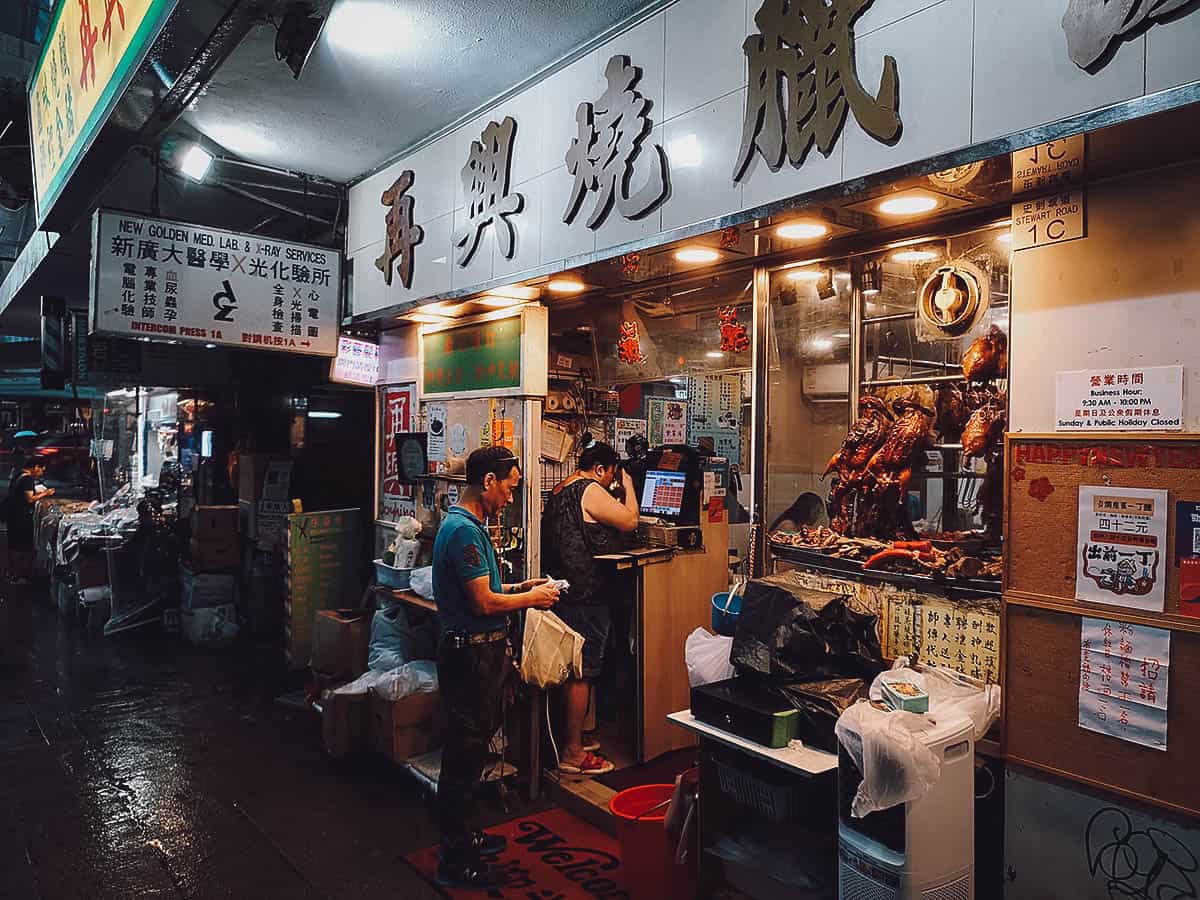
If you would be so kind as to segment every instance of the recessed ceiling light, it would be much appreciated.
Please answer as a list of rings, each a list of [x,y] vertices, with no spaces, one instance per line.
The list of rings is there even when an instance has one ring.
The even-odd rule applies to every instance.
[[[930,250],[905,250],[894,253],[892,257],[893,260],[899,262],[917,263],[930,261],[938,258],[940,254],[938,252]]]
[[[490,296],[486,295],[478,298],[474,301],[480,305],[490,308],[506,308],[519,305],[525,301],[515,299],[506,297]]]
[[[823,223],[814,221],[799,221],[782,225],[776,229],[776,235],[782,238],[794,240],[812,240],[826,236],[830,231],[829,226]]]
[[[582,282],[576,279],[566,278],[557,278],[549,281],[546,285],[547,289],[554,293],[567,294],[573,294],[580,293],[586,290],[586,285]]]
[[[710,248],[695,246],[697,247],[686,247],[679,250],[675,253],[675,258],[681,262],[690,263],[708,263],[716,261],[721,256],[718,252]]]
[[[530,301],[538,299],[540,295],[540,291],[538,288],[526,285],[516,284],[489,289],[486,294],[491,296],[502,297],[524,301]]]
[[[788,280],[812,283],[816,283],[822,280],[825,276],[824,271],[815,269],[797,269],[788,273],[786,276]]]
[[[910,216],[929,212],[937,208],[940,204],[938,199],[932,195],[916,193],[917,194],[903,194],[892,197],[879,203],[876,208],[880,212],[887,215],[900,216]]]
[[[708,358],[717,359],[724,358],[725,354],[721,351],[709,351],[705,353]]]
[[[1012,235],[1011,231],[1006,231],[997,235],[997,240],[1002,243],[1008,244],[1012,244]]]
[[[191,144],[183,154],[180,161],[180,172],[197,183],[204,181],[214,159],[213,155],[208,152],[197,144]]]

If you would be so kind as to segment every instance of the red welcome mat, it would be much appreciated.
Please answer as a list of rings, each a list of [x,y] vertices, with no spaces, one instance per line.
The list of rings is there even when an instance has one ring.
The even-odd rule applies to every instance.
[[[508,838],[508,848],[491,863],[505,871],[508,880],[503,888],[485,893],[476,890],[440,890],[449,898],[479,898],[483,896],[508,899],[549,898],[556,900],[623,900],[627,899],[618,841],[561,809],[552,810],[518,819],[487,830]],[[439,848],[434,846],[407,855],[406,860],[430,885],[435,884]]]

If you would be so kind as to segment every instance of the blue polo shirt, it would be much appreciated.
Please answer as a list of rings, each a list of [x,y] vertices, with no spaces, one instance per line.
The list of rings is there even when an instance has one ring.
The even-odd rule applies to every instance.
[[[491,631],[505,627],[504,615],[480,616],[474,612],[465,590],[465,584],[482,576],[489,576],[491,591],[498,593],[503,592],[498,562],[483,523],[465,508],[455,505],[450,508],[436,536],[433,553],[433,592],[443,633],[449,631],[476,633]]]

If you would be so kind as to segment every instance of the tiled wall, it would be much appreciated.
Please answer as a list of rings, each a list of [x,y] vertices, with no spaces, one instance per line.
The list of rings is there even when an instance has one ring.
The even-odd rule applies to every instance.
[[[1154,28],[1122,46],[1099,74],[1086,74],[1070,60],[1060,21],[1068,0],[878,0],[857,22],[857,67],[864,86],[874,94],[886,54],[898,60],[903,135],[893,147],[876,142],[848,115],[843,135],[827,159],[814,150],[801,168],[770,173],[757,154],[743,182],[733,182],[732,172],[742,130],[747,72],[741,47],[762,0],[680,0],[542,82],[351,189],[347,249],[356,270],[352,312],[358,314],[500,279],[513,280],[534,269],[565,267],[572,258],[792,196],[1163,89],[1200,79],[1200,13]],[[595,233],[584,224],[588,202],[570,226],[561,221],[573,180],[563,160],[575,132],[574,111],[579,102],[596,100],[603,91],[603,66],[612,55],[625,53],[644,71],[638,90],[651,101],[652,132],[642,148],[661,143],[671,159],[672,194],[665,204],[641,221],[626,221],[614,211]],[[451,236],[463,217],[463,190],[459,172],[486,123],[508,115],[517,119],[511,185],[525,197],[525,211],[512,218],[519,232],[513,260],[496,251],[492,229],[487,230],[469,267],[455,265]],[[426,235],[415,251],[413,288],[404,290],[397,276],[389,288],[373,264],[383,247],[385,209],[379,197],[405,167],[415,170],[415,217]]]

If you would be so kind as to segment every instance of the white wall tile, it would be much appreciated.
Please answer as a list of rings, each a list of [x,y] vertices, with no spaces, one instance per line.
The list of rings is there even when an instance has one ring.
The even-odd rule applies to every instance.
[[[457,193],[462,193],[460,172],[467,159],[465,151],[460,159],[450,152],[451,142],[449,135],[421,149],[394,168],[397,175],[406,167],[414,171],[414,183],[412,191],[415,200],[414,215],[418,222],[440,217],[451,213],[456,208],[455,199]]]
[[[448,292],[451,287],[451,268],[453,264],[453,250],[451,246],[452,212],[421,224],[424,234],[422,242],[414,248],[413,276],[411,289],[404,289],[398,274],[394,274],[392,284],[387,292],[387,305],[411,302],[433,295]],[[381,277],[377,269],[373,269],[374,277]],[[360,276],[356,265],[356,280]]]
[[[665,67],[664,62],[666,13],[660,12],[610,41],[598,49],[598,76],[603,90],[605,66],[614,55],[625,55],[643,72],[635,88],[651,103],[650,114],[656,126],[666,119],[661,114],[664,104]],[[571,106],[570,116],[573,120],[575,106]],[[598,93],[593,97],[581,99],[596,100]],[[683,0],[690,5],[689,0]]]
[[[663,209],[662,229],[667,230],[724,215],[742,207],[742,186],[732,179],[732,166],[739,146],[745,91],[735,91],[716,101],[700,107],[672,120],[666,127],[666,144],[671,174],[672,195]]]
[[[1145,41],[1140,39],[1122,45],[1108,64],[1094,75],[1079,69],[1070,58],[1061,22],[1066,3],[1043,0],[976,0],[975,25],[974,95],[972,142],[979,142],[1141,95],[1144,89]]]
[[[1153,26],[1146,33],[1146,92],[1151,93],[1200,79],[1200,10],[1179,20]]]
[[[545,109],[543,103],[544,83],[539,83],[496,107],[488,114],[488,121],[501,122],[505,116],[512,116],[517,123],[517,128],[512,159],[511,184],[524,183],[542,172]],[[455,166],[458,171],[466,161],[465,157]]]
[[[577,131],[575,116],[578,105],[582,102],[594,102],[602,92],[601,86],[599,52],[593,51],[552,76],[544,83],[541,100],[543,109],[543,128],[542,155],[540,169],[542,173],[556,170],[565,166],[565,156]]]
[[[354,275],[350,308],[355,316],[381,309],[388,304],[386,286],[381,273],[373,264],[383,251],[383,239],[364,246],[352,254]]]
[[[866,9],[855,23],[854,28],[856,35],[861,38],[872,32],[939,3],[945,0],[878,0]]]
[[[843,179],[850,179],[970,144],[971,92],[972,0],[949,0],[901,20],[856,41],[857,66],[861,82],[872,97],[878,92],[885,56],[895,56],[899,78],[900,114],[904,126],[898,143],[890,147],[867,134],[856,121],[852,110],[848,113],[844,133],[845,148]]]
[[[545,265],[581,254],[592,252],[596,247],[595,234],[578,215],[572,224],[568,225],[562,219],[575,180],[564,165],[553,171],[540,176],[542,203],[541,226],[541,265]]]
[[[505,258],[501,253],[497,244],[494,254],[494,270],[493,277],[498,278],[535,268],[539,265],[540,257],[542,203],[542,182],[540,178],[535,178],[516,186],[515,190],[524,197],[524,207],[521,213],[510,218],[514,224],[516,232],[514,255],[511,260]]]
[[[623,217],[614,203],[602,225],[595,230],[596,247],[612,247],[651,236],[662,229],[661,206],[640,219],[630,220]],[[633,195],[648,182],[651,163],[657,164],[655,145],[665,146],[664,129],[660,126],[653,129],[643,142],[641,152],[636,159],[629,185],[630,194]],[[596,194],[592,192],[585,196],[573,225],[586,228],[586,220],[593,208]]]
[[[460,248],[454,245],[458,235],[463,231],[466,225],[466,208],[454,210],[449,260],[451,271],[451,289],[457,289],[489,281],[493,276],[493,254],[495,243],[494,224],[487,226],[482,232],[475,252],[467,266],[460,266],[457,261],[460,254]]]
[[[799,168],[795,168],[785,159],[783,166],[776,173],[770,170],[759,153],[754,154],[742,182],[744,186],[742,208],[747,209],[835,184],[842,180],[844,138],[840,138],[827,158],[813,147]],[[738,142],[740,147],[741,121],[740,117],[737,127]],[[727,167],[732,171],[733,161],[732,157]],[[744,108],[744,97],[741,102]]]
[[[348,253],[353,254],[369,243],[382,239],[384,226],[383,218],[387,211],[380,201],[381,195],[393,181],[401,169],[391,167],[351,187],[348,193],[349,213],[346,236],[346,248]]]
[[[650,111],[655,123],[659,124],[729,93],[747,84],[747,64],[741,45],[748,33],[745,29],[747,0],[685,0],[666,9],[665,94],[663,108]]]

